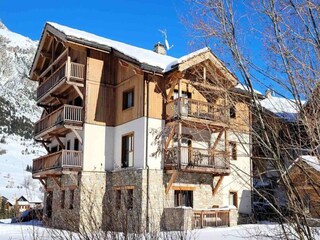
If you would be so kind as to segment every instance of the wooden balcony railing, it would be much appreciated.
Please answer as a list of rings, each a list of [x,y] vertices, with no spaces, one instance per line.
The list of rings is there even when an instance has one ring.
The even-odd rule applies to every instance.
[[[45,81],[40,84],[37,90],[37,100],[38,100],[43,97],[46,93],[48,93],[56,86],[65,79],[72,81],[72,80],[79,81],[84,81],[84,72],[85,66],[82,64],[71,62],[68,65],[65,61],[59,68],[54,71],[54,73],[49,76]]]
[[[225,226],[229,226],[230,224],[230,210],[214,209],[209,209],[207,210],[195,210],[193,211],[194,215],[193,222],[193,227],[196,228],[214,227]]]
[[[230,168],[230,163],[229,158],[223,155],[216,155],[212,154],[210,149],[204,149],[189,147],[172,147],[167,150],[165,154],[165,164],[172,165],[181,166],[200,167],[211,168],[219,170],[224,170]],[[180,155],[179,154],[180,151]],[[180,160],[179,157],[180,156]]]
[[[64,105],[60,107],[60,108],[49,114],[35,123],[35,130],[34,135],[36,136],[46,130],[61,123],[66,122],[80,124],[83,122],[83,108],[78,106],[68,105]]]
[[[227,124],[229,120],[229,113],[226,106],[217,105],[192,99],[184,98],[178,98],[166,104],[166,110],[167,120],[170,120],[178,118],[186,117],[190,117],[200,119],[213,121],[226,123]]]
[[[64,150],[57,152],[43,156],[33,160],[33,166],[32,173],[37,173],[41,171],[45,171],[53,169],[70,168],[82,168],[82,151],[67,150]]]

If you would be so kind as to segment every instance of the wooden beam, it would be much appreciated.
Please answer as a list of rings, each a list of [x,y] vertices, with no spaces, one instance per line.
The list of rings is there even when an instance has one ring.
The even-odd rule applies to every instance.
[[[213,195],[214,197],[217,192],[224,178],[224,176],[220,176],[220,177],[217,183],[214,188],[213,193]]]
[[[174,135],[176,127],[176,125],[174,125],[171,129],[170,133],[166,141],[165,145],[165,149],[166,151],[168,147],[171,140]]]
[[[219,133],[216,140],[215,141],[211,149],[213,151],[214,151],[220,140],[222,136],[223,132],[222,130],[220,133],[219,131]]]
[[[79,87],[73,84],[72,85],[82,100],[84,99],[83,96],[82,92],[80,91]]]
[[[45,189],[46,191],[47,189],[47,185],[45,181],[41,178],[39,178],[40,183],[42,184]]]
[[[165,193],[168,194],[169,190],[170,192],[171,187],[175,180],[177,176],[178,172],[176,171],[175,170],[172,174],[170,179],[166,188]]]
[[[50,96],[57,98],[63,99],[67,99],[67,96],[61,94],[57,94],[51,93]]]
[[[58,135],[54,135],[54,136],[58,142],[61,148],[64,149],[65,149],[65,146],[60,139]]]
[[[50,152],[50,150],[47,145],[43,142],[41,142],[43,146],[47,151],[49,154]]]
[[[207,76],[206,72],[206,68],[204,65],[203,70],[203,76],[204,84],[206,84]]]
[[[172,84],[169,92],[166,99],[167,99],[167,102],[171,100],[170,99],[172,96],[174,92],[175,87],[178,81],[178,79],[175,79]]]
[[[40,55],[45,58],[50,59],[51,59],[51,53],[47,52],[43,50],[41,52],[40,50]]]
[[[83,143],[82,137],[80,135],[77,131],[73,126],[69,126],[69,129],[73,130],[71,131],[74,132],[74,133],[78,139],[81,144]]]

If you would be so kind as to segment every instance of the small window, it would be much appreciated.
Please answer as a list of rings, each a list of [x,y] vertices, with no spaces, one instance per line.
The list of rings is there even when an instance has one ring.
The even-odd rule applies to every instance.
[[[116,190],[115,195],[115,206],[117,210],[118,208],[118,211],[121,207],[121,190]]]
[[[128,189],[127,192],[127,209],[132,209],[133,207],[133,189]]]
[[[229,195],[229,205],[234,205],[232,206],[238,207],[238,201],[237,192],[230,192]]]
[[[71,141],[69,139],[67,142],[67,148],[66,146],[67,150],[69,150],[71,149]]]
[[[74,209],[74,190],[70,190],[70,198],[69,205],[69,209]]]
[[[123,110],[130,108],[134,106],[134,91],[133,89],[125,92],[123,92]]]
[[[79,141],[76,137],[74,140],[74,150],[77,151],[79,150]]]
[[[234,142],[229,142],[230,149],[231,159],[232,160],[237,160],[237,144]]]
[[[64,209],[65,207],[65,192],[63,189],[61,192],[61,209]]]
[[[134,136],[135,135],[131,134],[122,137],[122,168],[132,167],[133,166],[134,154]]]
[[[233,105],[232,105],[229,110],[230,118],[231,118],[235,119],[236,117],[236,107]]]
[[[188,207],[193,207],[193,191],[174,190],[174,203],[175,207],[185,206]]]

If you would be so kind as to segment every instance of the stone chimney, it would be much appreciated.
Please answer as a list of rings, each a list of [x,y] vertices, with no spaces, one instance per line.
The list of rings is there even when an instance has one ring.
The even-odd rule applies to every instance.
[[[154,52],[158,53],[159,54],[166,55],[166,49],[164,45],[162,43],[158,42],[158,43],[154,45]]]

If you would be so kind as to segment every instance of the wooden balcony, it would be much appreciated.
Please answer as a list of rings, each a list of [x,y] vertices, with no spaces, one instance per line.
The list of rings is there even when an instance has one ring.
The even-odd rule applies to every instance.
[[[166,104],[166,121],[173,121],[181,119],[183,120],[202,123],[224,127],[228,126],[229,122],[229,113],[226,106],[217,105],[210,103],[196,100],[187,98],[178,98],[172,101],[171,101]]]
[[[35,123],[34,135],[36,139],[37,138],[44,136],[46,133],[51,132],[64,128],[64,125],[68,124],[71,125],[82,126],[83,120],[83,107],[76,106],[70,105],[64,105],[59,108],[53,112],[47,115],[46,116]]]
[[[165,154],[165,161],[164,168],[167,170],[174,170],[179,169],[183,171],[190,172],[208,173],[218,175],[226,175],[230,174],[230,164],[229,157],[222,152],[218,154],[212,154],[210,149],[204,149],[188,147],[172,147],[167,150]]]
[[[84,80],[85,72],[85,66],[82,64],[71,62],[66,61],[49,76],[45,81],[40,84],[37,90],[37,102],[39,102],[49,94],[53,92],[61,86],[65,82],[70,82],[83,84]]]
[[[82,151],[67,150],[64,150],[57,152],[46,155],[33,160],[33,167],[32,171],[33,177],[39,177],[47,175],[59,175],[63,174],[62,170],[80,171],[82,168]]]

